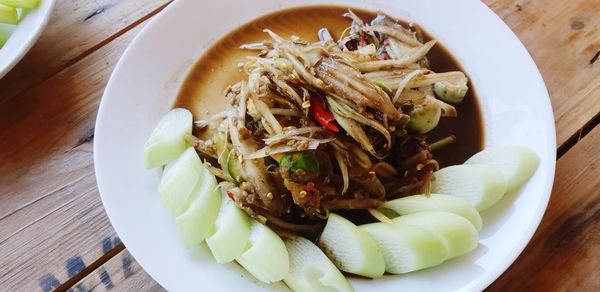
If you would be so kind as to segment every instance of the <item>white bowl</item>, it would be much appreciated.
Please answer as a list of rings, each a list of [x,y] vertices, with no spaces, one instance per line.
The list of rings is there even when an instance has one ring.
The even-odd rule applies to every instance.
[[[5,45],[0,50],[0,79],[13,68],[25,55],[37,40],[48,22],[50,16],[56,0],[41,0],[40,5],[36,8],[30,11],[26,16],[15,28]]]
[[[143,144],[160,118],[169,110],[179,87],[191,66],[209,46],[230,30],[266,12],[292,6],[324,3],[324,0],[266,0],[260,1],[222,0],[208,8],[198,0],[177,0],[151,21],[139,34],[126,51],[113,73],[102,100],[97,120],[94,156],[98,185],[106,211],[119,236],[142,267],[160,284],[171,291],[206,291],[285,289],[283,284],[266,285],[259,283],[235,264],[218,265],[204,246],[188,252],[181,246],[173,221],[162,205],[157,189],[159,173],[143,169]],[[480,246],[473,252],[433,268],[400,276],[388,275],[376,280],[352,278],[351,282],[357,290],[424,291],[482,290],[500,275],[515,260],[532,236],[544,213],[552,187],[556,153],[554,122],[548,94],[538,70],[524,47],[506,25],[491,11],[479,1],[436,1],[336,0],[329,3],[384,11],[396,17],[417,22],[448,48],[470,76],[481,102],[485,132],[485,145],[516,144],[529,146],[541,156],[541,163],[536,173],[523,188],[504,197],[499,204],[483,214],[484,226],[481,232]]]

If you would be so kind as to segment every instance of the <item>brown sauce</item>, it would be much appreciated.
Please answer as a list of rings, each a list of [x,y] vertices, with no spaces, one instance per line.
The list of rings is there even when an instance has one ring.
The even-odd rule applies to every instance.
[[[225,98],[222,91],[228,86],[248,77],[238,69],[238,63],[244,62],[246,56],[256,55],[256,52],[239,49],[240,44],[259,42],[269,38],[262,30],[268,28],[286,38],[296,35],[305,40],[318,41],[317,30],[326,26],[336,40],[343,30],[350,25],[350,19],[340,16],[347,11],[347,7],[335,6],[309,6],[278,11],[260,17],[245,24],[226,35],[207,50],[192,68],[178,94],[174,107],[182,107],[191,110],[195,119],[206,118],[225,109]],[[429,144],[452,134],[456,136],[457,141],[433,153],[434,157],[442,167],[450,165],[460,164],[483,147],[483,130],[481,114],[475,92],[470,83],[469,90],[463,102],[455,106],[458,112],[458,118],[442,118],[437,128],[427,134]],[[431,69],[436,72],[463,71],[461,67],[443,46],[439,43],[428,53]],[[375,17],[376,13],[360,9],[352,8],[355,13],[366,21]],[[431,39],[427,32],[422,32],[425,40]],[[202,137],[206,133],[195,133]]]

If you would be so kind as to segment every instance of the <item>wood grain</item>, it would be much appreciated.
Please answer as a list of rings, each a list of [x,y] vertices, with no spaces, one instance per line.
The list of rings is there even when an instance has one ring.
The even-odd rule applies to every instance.
[[[118,59],[129,42],[143,26],[139,25],[56,75],[16,98],[10,100],[0,108],[0,148],[0,228],[0,281],[2,289],[32,291],[64,282],[79,272],[81,268],[95,261],[105,253],[105,240],[114,241],[115,234],[104,212],[97,190],[93,169],[93,161],[91,144],[96,113],[102,91]]]
[[[559,0],[538,1],[528,0],[483,0],[488,6],[504,20],[526,46],[540,70],[547,86],[552,102],[556,122],[557,136],[557,143],[560,148],[568,139],[578,135],[578,131],[589,121],[600,112],[600,99],[597,94],[600,90],[600,62],[590,63],[593,58],[600,50],[600,5],[598,1],[582,0],[565,1]]]
[[[600,266],[600,203],[600,176],[598,176],[600,167],[600,155],[598,155],[598,146],[600,142],[600,127],[599,125],[558,161],[554,188],[548,208],[540,226],[528,246],[517,260],[488,290],[493,291],[600,291],[600,278],[597,271]]]
[[[49,23],[38,41],[18,65],[8,74],[0,80],[0,105],[10,99],[53,75],[76,62],[152,15],[156,13],[158,9],[170,1],[164,0],[125,1],[120,0],[57,0]]]
[[[59,287],[73,286],[73,290],[157,291],[161,289],[139,266],[126,251],[113,250],[120,243],[103,210],[94,180],[92,151],[93,127],[101,93],[120,55],[148,18],[165,6],[167,0],[123,1],[118,0],[74,1],[59,0],[50,24],[39,41],[20,64],[0,82],[0,208],[0,290],[15,291],[47,291]],[[600,290],[600,281],[595,272],[600,267],[599,230],[600,208],[596,202],[599,198],[600,180],[597,167],[600,162],[600,156],[594,148],[600,141],[600,130],[598,126],[558,161],[556,184],[548,211],[531,244],[517,261],[489,290],[494,291],[517,290]],[[596,0],[550,1],[484,0],[515,32],[529,50],[540,69],[550,92],[557,125],[558,145],[563,145],[600,112],[600,61],[592,62],[600,47],[600,11]],[[96,269],[90,269],[105,260],[107,254],[117,254]]]
[[[93,272],[87,275],[84,279],[73,285],[74,288],[83,291],[109,291],[113,290],[124,291],[166,291],[147,274],[143,270],[130,254],[127,250],[123,250],[103,265]]]

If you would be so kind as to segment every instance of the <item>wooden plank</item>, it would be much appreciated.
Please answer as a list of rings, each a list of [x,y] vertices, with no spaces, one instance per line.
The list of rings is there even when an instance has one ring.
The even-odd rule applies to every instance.
[[[127,250],[123,250],[104,264],[77,283],[72,286],[79,291],[109,291],[115,289],[119,291],[166,291],[162,287],[151,278],[139,265],[132,257]]]
[[[528,246],[517,260],[488,290],[493,291],[600,291],[600,278],[597,271],[600,266],[600,203],[600,178],[599,174],[600,160],[597,149],[600,142],[600,126],[597,126],[558,161],[554,188],[548,208],[540,226]]]
[[[543,76],[551,97],[556,122],[558,147],[562,145],[590,120],[600,112],[600,99],[597,95],[600,90],[600,60],[591,64],[592,59],[600,50],[600,11],[598,1],[582,0],[565,1],[559,0],[538,1],[528,0],[484,0],[484,2],[507,23],[525,45],[533,57]]]
[[[86,0],[75,0],[73,1],[57,1],[48,26],[44,31],[38,41],[20,63],[8,74],[0,80],[0,104],[42,81],[79,60],[127,30],[155,13],[157,9],[165,5],[170,0],[147,0],[143,1],[101,0],[90,1]]]
[[[115,65],[125,48],[143,25],[139,25],[81,60],[16,98],[8,101],[0,107],[0,204],[0,263],[0,282],[4,291],[29,291],[46,290],[66,281],[113,248],[115,233],[102,207],[94,176],[91,141],[93,137],[93,127],[101,94]]]
[[[92,138],[94,123],[101,94],[118,59],[127,45],[141,28],[137,27],[86,58],[24,94],[0,107],[0,162],[0,185],[0,219],[3,223],[7,216],[14,216],[16,212],[27,209],[27,206],[77,180],[93,171],[91,153],[80,153],[72,149]],[[5,227],[2,223],[1,231],[5,231]]]
[[[20,228],[18,232],[0,243],[0,254],[2,254],[2,264],[0,268],[0,280],[5,291],[47,291],[74,276],[103,254],[103,242],[114,242],[115,235],[102,208],[97,192],[93,172],[89,174],[77,183],[66,188],[53,196],[62,196],[70,198],[65,204],[54,206],[47,214],[33,222]]]

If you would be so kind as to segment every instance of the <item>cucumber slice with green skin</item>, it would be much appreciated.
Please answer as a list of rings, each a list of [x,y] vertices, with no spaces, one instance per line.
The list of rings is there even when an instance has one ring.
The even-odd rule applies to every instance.
[[[30,9],[35,8],[39,5],[40,1],[41,0],[0,0],[0,4],[1,4],[12,7],[19,8],[26,8]]]
[[[409,113],[410,119],[407,127],[410,131],[418,133],[426,133],[430,131],[435,128],[438,124],[441,117],[442,109],[438,104],[434,103],[429,103],[415,108]]]
[[[498,169],[504,174],[507,182],[507,191],[510,192],[522,186],[535,172],[539,164],[540,160],[539,156],[531,149],[525,146],[518,146],[497,146],[486,149],[476,154],[467,160],[464,164],[483,164],[491,166]]]
[[[359,275],[372,278],[377,278],[382,276],[385,271],[385,263],[382,252],[371,237],[348,220],[334,213],[330,213],[325,227],[320,237],[318,244],[324,252],[340,270]]]
[[[232,149],[229,153],[227,157],[227,160],[226,169],[229,174],[234,180],[239,182],[241,178],[241,164],[237,158],[236,157],[235,150]]]
[[[248,242],[250,233],[250,219],[246,213],[240,209],[224,194],[222,198],[222,202],[220,212],[216,220],[215,225],[216,232],[206,239],[207,244],[218,263],[224,263],[232,261],[244,252]],[[224,189],[220,191],[224,193]]]
[[[458,197],[467,201],[479,211],[484,211],[493,205],[502,198],[506,191],[506,181],[505,177],[501,171],[491,166],[471,164],[472,165],[457,165],[444,168],[439,170],[434,173],[434,180],[431,187],[432,192],[450,195]]]
[[[408,225],[424,229],[434,234],[440,238],[444,244],[448,252],[447,259],[453,258],[467,253],[476,248],[478,244],[478,233],[474,226],[469,221],[462,217],[452,213],[447,212],[427,211],[401,216],[391,220],[396,224]]]
[[[211,175],[205,168],[194,148],[189,147],[177,160],[166,167],[158,187],[158,190],[168,211],[173,214],[178,215],[186,211],[197,194],[195,191],[202,176]]]
[[[0,5],[0,23],[11,24],[18,24],[19,20],[17,11],[15,8],[6,6],[1,4]]]
[[[219,212],[219,207],[221,203],[221,194],[217,186],[216,178],[202,164],[203,169],[203,174],[198,182],[193,201],[187,210],[180,215],[176,217],[176,226],[185,247],[188,248],[192,246],[201,244],[214,230],[215,226],[215,222]]]
[[[442,100],[449,103],[457,104],[462,102],[469,88],[465,85],[454,85],[449,82],[445,81],[440,82],[435,82],[433,85],[433,89],[437,97]]]
[[[153,131],[150,137],[144,145],[144,164],[147,169],[161,166],[169,162],[174,160],[178,157],[186,150],[188,146],[184,138],[186,134],[191,134],[192,130],[192,116],[191,112],[185,109],[178,108],[170,111],[161,119]]]
[[[289,255],[290,261],[290,269],[284,281],[294,292],[330,291],[354,291],[353,287],[338,269],[317,246],[310,241],[302,237],[296,237],[292,239],[286,239],[285,242]]]
[[[426,211],[443,211],[453,213],[462,217],[470,221],[478,231],[482,226],[482,220],[478,211],[468,202],[455,196],[439,194],[430,194],[429,196],[421,195],[415,195],[401,198],[389,201],[380,206],[380,209],[387,209],[392,210],[399,215],[404,215]]]
[[[4,44],[5,44],[8,39],[8,34],[1,29],[0,30],[0,48],[2,48]]]
[[[235,260],[257,279],[266,283],[270,283],[282,280],[287,276],[290,266],[288,252],[282,239],[268,227],[252,219],[249,240],[247,244],[247,249]]]
[[[401,274],[419,270],[441,264],[447,258],[448,252],[447,248],[440,238],[431,232],[422,228],[410,225],[397,223],[390,225],[379,222],[359,226],[359,228],[369,234],[379,247],[383,254],[386,272],[394,274]]]

